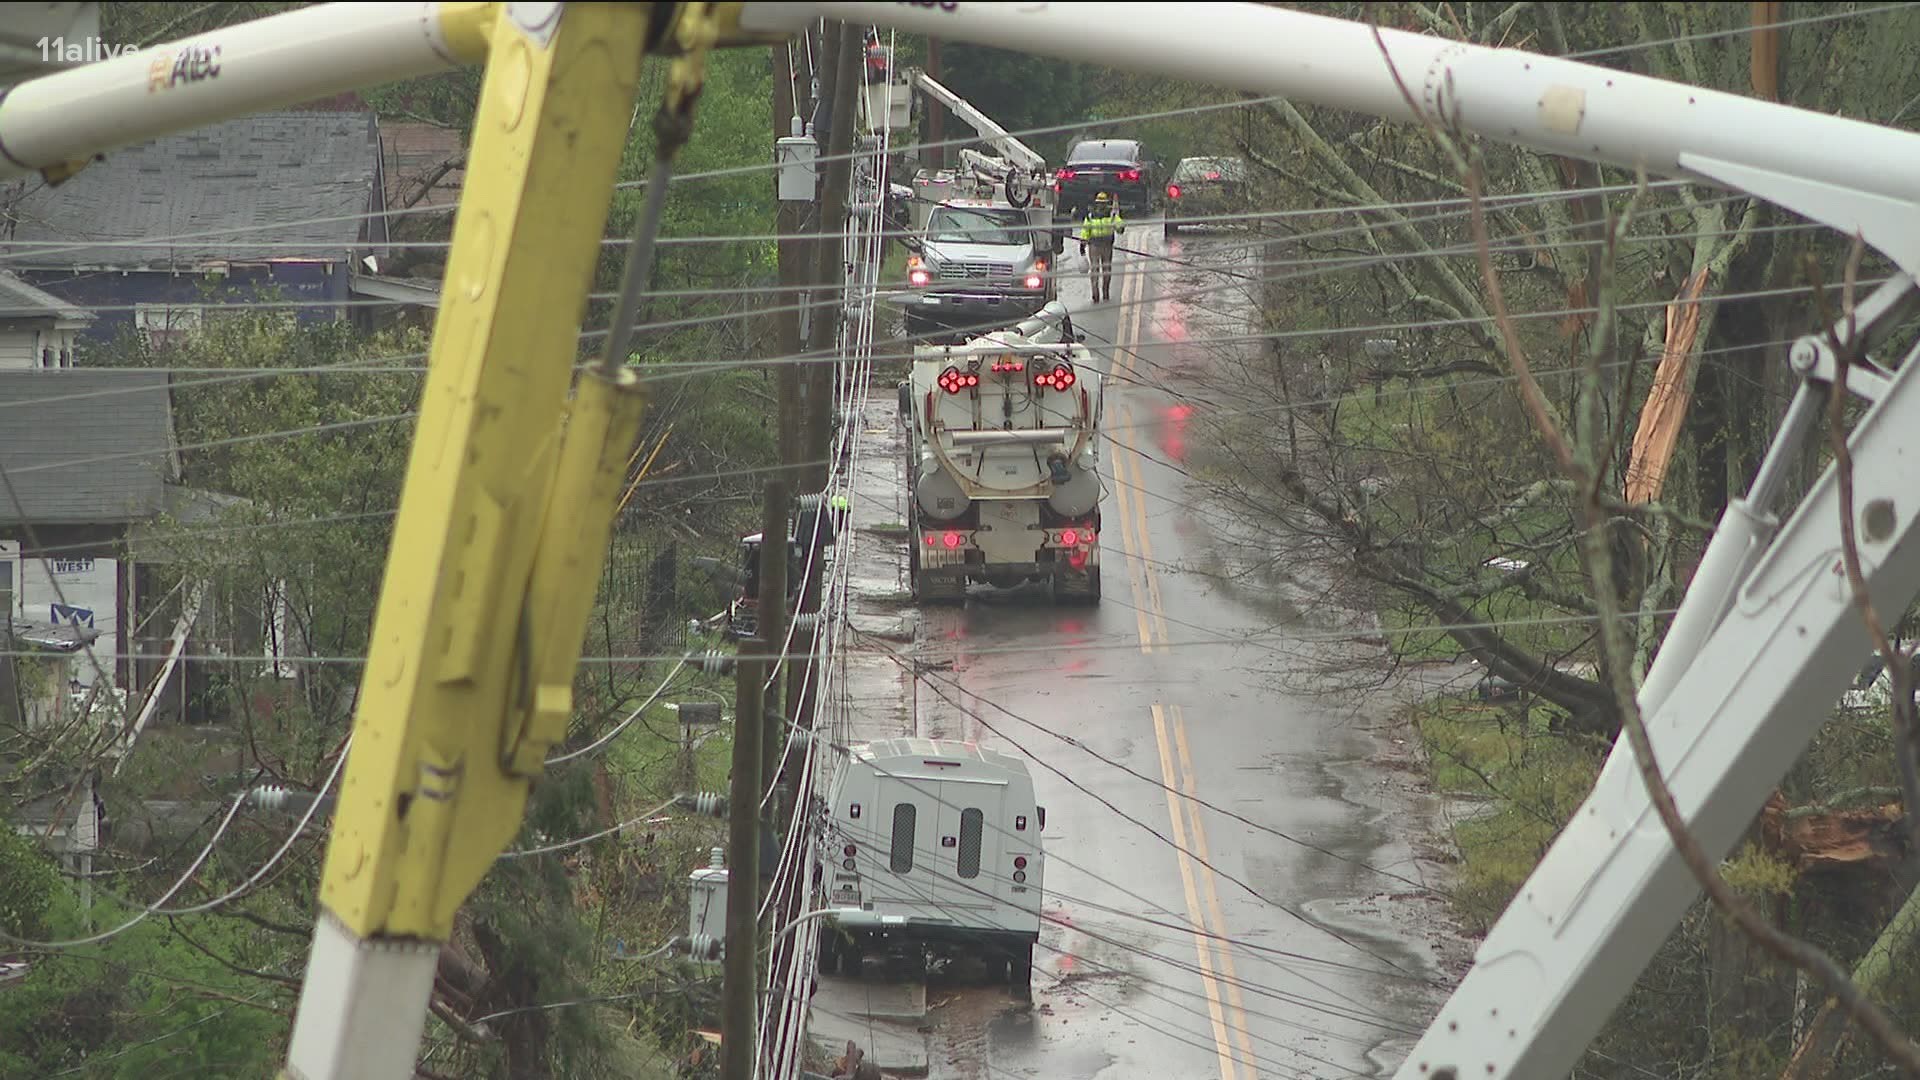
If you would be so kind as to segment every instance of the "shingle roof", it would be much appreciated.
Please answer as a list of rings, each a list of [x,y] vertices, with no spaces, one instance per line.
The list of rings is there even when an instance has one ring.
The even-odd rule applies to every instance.
[[[35,318],[53,318],[65,320],[91,320],[93,315],[31,285],[9,273],[0,270],[0,319]]]
[[[50,524],[121,523],[151,518],[164,507],[171,423],[168,375],[164,372],[78,369],[0,370],[0,467],[5,469],[18,502],[0,492],[0,524]]]
[[[245,117],[113,152],[57,187],[21,183],[0,191],[0,204],[13,203],[17,220],[11,240],[35,242],[0,246],[20,268],[114,267],[145,268],[273,259],[338,259],[357,246],[376,180],[380,154],[375,117],[371,113],[285,112]],[[176,246],[68,246],[79,242],[135,239],[148,241],[191,236]]]
[[[419,192],[424,183],[432,179],[435,185],[414,204],[421,207],[454,207],[458,202],[465,176],[464,166],[441,171],[444,164],[464,157],[466,146],[461,133],[424,123],[385,123],[380,129],[384,155],[387,205],[397,208]]]

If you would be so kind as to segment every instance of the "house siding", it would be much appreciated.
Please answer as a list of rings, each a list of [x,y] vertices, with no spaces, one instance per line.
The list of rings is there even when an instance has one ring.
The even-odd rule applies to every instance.
[[[343,317],[343,308],[336,306],[348,298],[348,265],[344,257],[335,263],[283,261],[263,267],[236,267],[224,279],[203,273],[154,271],[17,271],[28,282],[70,303],[94,311],[97,319],[79,336],[82,342],[105,343],[135,328],[135,304],[166,304],[184,307],[268,301],[301,304],[293,309],[302,321],[329,321]]]

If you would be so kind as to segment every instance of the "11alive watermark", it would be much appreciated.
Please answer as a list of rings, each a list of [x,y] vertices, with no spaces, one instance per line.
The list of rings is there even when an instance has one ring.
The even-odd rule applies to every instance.
[[[221,46],[215,45],[152,47],[130,44],[115,44],[96,37],[74,38],[58,36],[41,38],[37,43],[44,63],[64,65],[82,65],[134,56],[151,56],[148,77],[149,93],[165,90],[184,83],[195,83],[219,77]]]
[[[145,46],[113,43],[96,37],[74,38],[58,36],[40,38],[37,44],[44,63],[81,64],[111,60],[145,51]]]

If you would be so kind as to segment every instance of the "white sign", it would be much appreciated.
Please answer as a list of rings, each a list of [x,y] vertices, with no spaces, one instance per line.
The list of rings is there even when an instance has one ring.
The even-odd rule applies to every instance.
[[[111,681],[118,629],[118,589],[117,560],[82,557],[19,558],[17,544],[9,554],[17,568],[15,576],[15,618],[25,621],[77,626],[99,634],[92,648],[94,661],[78,655],[71,666],[73,678],[84,686],[92,686],[103,669]]]

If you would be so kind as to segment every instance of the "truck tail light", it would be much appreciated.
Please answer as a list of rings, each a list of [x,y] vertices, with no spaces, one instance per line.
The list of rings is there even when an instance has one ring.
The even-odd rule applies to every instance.
[[[939,377],[937,381],[942,390],[950,394],[956,394],[964,390],[979,386],[981,377],[976,373],[968,372],[964,373],[954,368],[948,368]]]
[[[1064,365],[1058,365],[1052,371],[1036,374],[1035,381],[1036,385],[1046,388],[1062,391],[1066,390],[1073,385],[1077,378],[1072,369]]]
[[[1042,288],[1044,284],[1044,279],[1042,275],[1038,273],[1031,273],[1026,276],[1024,280],[1024,287],[1030,290],[1037,290]]]
[[[1066,181],[1074,179],[1077,175],[1076,171],[1070,168],[1062,168],[1056,171],[1055,177],[1056,181]]]
[[[908,277],[910,286],[923,287],[929,285],[931,280],[930,272],[921,268],[910,269]]]
[[[1169,184],[1167,188],[1167,193],[1169,197],[1178,200],[1181,196],[1181,188],[1176,184]]]
[[[1024,870],[1027,865],[1027,859],[1023,856],[1016,856],[1013,861],[1015,869]]]
[[[1071,546],[1077,543],[1079,539],[1079,533],[1075,530],[1070,529],[1064,531],[1061,535],[1061,543]]]
[[[1142,174],[1140,169],[1127,169],[1119,172],[1117,177],[1124,182],[1137,182],[1141,180]]]

